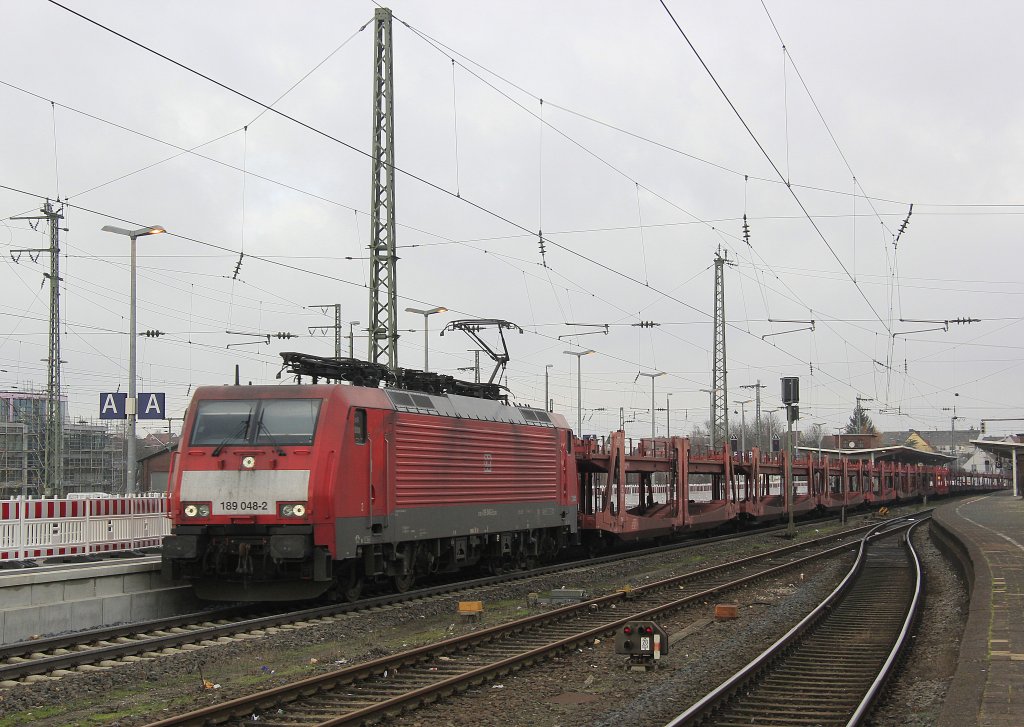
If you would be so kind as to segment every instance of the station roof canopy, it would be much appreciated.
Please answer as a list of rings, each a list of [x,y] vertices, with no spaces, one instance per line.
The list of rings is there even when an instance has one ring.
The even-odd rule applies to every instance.
[[[820,451],[822,455],[831,458],[840,458],[860,460],[887,461],[904,464],[944,465],[953,462],[956,457],[935,452],[929,452],[903,445],[894,445],[882,447],[858,449],[819,449],[815,447],[796,447],[798,451],[805,453],[816,453]]]
[[[995,456],[1004,457],[1008,458],[1013,457],[1015,452],[1020,452],[1024,451],[1024,442],[984,440],[973,440],[971,443],[986,452]]]

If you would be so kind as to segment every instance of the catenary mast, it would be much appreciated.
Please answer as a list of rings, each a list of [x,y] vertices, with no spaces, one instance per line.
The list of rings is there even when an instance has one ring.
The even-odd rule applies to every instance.
[[[375,11],[375,41],[371,202],[369,339],[369,357],[370,362],[386,364],[391,369],[398,367],[397,344],[397,298],[395,224],[394,137],[392,55],[392,15],[390,9],[378,7]]]

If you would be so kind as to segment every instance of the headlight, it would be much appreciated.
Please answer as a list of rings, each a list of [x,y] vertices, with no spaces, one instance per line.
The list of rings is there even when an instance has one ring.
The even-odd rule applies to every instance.
[[[282,517],[290,517],[301,518],[305,516],[306,512],[306,507],[305,503],[287,503],[279,505],[279,512]]]
[[[185,516],[190,518],[197,517],[209,517],[211,510],[209,503],[186,503],[183,510]]]

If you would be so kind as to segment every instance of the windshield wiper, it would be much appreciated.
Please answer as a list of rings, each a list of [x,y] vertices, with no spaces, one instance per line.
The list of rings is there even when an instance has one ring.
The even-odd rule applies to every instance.
[[[212,453],[213,458],[219,456],[224,447],[232,441],[243,437],[248,429],[251,415],[241,422],[235,432],[229,435],[216,446]]]
[[[258,420],[257,429],[257,439],[258,441],[260,430],[266,434],[266,442],[271,445],[279,456],[286,456],[287,453],[277,444],[268,428],[263,421],[262,412]]]

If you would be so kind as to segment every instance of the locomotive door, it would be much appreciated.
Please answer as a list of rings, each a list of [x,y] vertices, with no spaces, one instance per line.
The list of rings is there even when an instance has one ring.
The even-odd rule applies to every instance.
[[[367,483],[368,512],[367,527],[373,535],[379,535],[388,527],[392,506],[391,489],[393,460],[394,424],[394,412],[385,410],[371,410],[365,431],[365,440],[368,464]]]

